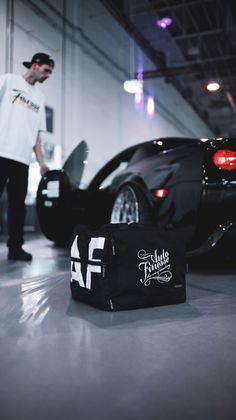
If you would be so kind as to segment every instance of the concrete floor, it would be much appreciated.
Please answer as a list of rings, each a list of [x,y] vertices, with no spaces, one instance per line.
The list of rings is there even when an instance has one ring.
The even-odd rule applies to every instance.
[[[50,242],[40,236],[27,240],[25,249],[34,253],[34,260],[30,263],[6,261],[7,251],[4,244],[0,243],[0,316],[1,320],[0,337],[0,420],[79,420],[116,420],[120,419],[151,420],[236,420],[236,276],[234,268],[218,267],[191,268],[187,276],[187,303],[175,305],[111,313],[102,311],[71,300],[69,284],[70,278],[69,250],[55,248]]]

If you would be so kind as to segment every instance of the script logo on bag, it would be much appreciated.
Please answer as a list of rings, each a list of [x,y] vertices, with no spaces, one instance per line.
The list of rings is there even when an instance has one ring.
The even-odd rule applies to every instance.
[[[137,255],[140,260],[142,260],[138,265],[139,270],[143,273],[143,278],[140,279],[140,282],[145,286],[149,286],[152,282],[156,281],[161,284],[170,282],[172,277],[172,273],[170,270],[170,256],[168,251],[163,250],[158,255],[158,250],[156,249],[153,254],[147,252],[143,249],[139,250]]]

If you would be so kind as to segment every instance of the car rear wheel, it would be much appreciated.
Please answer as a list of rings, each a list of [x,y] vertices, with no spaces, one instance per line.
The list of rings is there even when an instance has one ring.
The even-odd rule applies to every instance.
[[[147,201],[142,193],[139,189],[129,185],[126,185],[120,189],[114,202],[111,214],[111,223],[151,223],[151,213]]]

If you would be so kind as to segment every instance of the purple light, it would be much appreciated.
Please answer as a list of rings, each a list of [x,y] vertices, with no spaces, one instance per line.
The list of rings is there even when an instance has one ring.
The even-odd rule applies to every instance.
[[[142,82],[143,82],[143,75],[142,71],[139,71],[137,77],[138,80]]]
[[[165,17],[164,17],[160,19],[159,18],[156,22],[157,26],[161,27],[161,28],[165,29],[173,23],[173,19],[167,16]]]

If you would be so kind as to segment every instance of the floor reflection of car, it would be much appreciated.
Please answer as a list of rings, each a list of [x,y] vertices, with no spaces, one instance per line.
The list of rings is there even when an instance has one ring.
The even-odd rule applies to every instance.
[[[235,243],[236,232],[236,139],[209,139],[163,138],[135,145],[124,150],[103,166],[84,190],[77,187],[81,178],[83,162],[86,158],[86,146],[85,141],[77,147],[62,170],[50,170],[42,179],[39,185],[37,195],[37,210],[42,231],[47,238],[58,243],[63,243],[69,240],[75,224],[86,223],[96,227],[108,222],[117,223],[145,223],[158,225],[161,229],[183,229],[189,254],[205,253],[220,244],[224,244],[224,251],[232,250]]]

